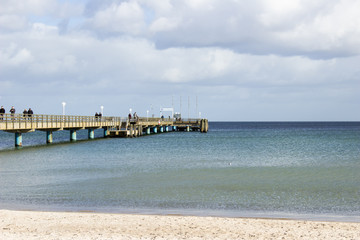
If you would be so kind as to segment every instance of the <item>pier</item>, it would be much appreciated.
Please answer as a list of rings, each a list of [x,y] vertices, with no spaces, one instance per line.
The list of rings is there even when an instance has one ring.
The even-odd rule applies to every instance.
[[[139,136],[175,131],[198,131],[205,134],[208,130],[208,119],[184,119],[162,118],[148,118],[141,117],[134,119],[129,119],[125,117],[112,117],[104,116],[100,117],[92,116],[80,116],[58,115],[43,115],[3,114],[0,117],[0,130],[16,134],[15,135],[15,147],[22,147],[22,134],[35,131],[45,131],[46,143],[51,144],[53,141],[53,132],[57,131],[68,130],[69,132],[69,141],[76,141],[76,131],[86,129],[88,130],[88,139],[94,139],[94,129],[104,129],[104,137],[141,137]]]

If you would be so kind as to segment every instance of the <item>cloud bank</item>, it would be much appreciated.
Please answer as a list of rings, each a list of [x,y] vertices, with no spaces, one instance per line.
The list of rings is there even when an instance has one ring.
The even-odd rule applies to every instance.
[[[359,120],[360,60],[360,2],[355,0],[320,0],[316,1],[300,0],[291,1],[281,0],[270,1],[260,0],[245,1],[229,0],[136,0],[122,1],[98,0],[80,1],[32,0],[20,2],[1,0],[0,19],[0,81],[1,87],[0,104],[9,107],[14,104],[20,113],[24,108],[32,107],[40,113],[61,114],[61,101],[66,101],[68,114],[93,115],[103,104],[106,115],[125,116],[130,107],[143,116],[148,109],[157,116],[160,107],[167,107],[172,105],[185,116],[196,117],[200,115],[215,120],[261,121],[277,120]]]

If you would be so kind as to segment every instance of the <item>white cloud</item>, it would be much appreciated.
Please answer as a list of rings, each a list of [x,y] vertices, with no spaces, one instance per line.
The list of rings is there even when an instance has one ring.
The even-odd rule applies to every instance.
[[[4,32],[4,30],[9,31],[20,31],[26,29],[27,25],[27,21],[25,17],[16,15],[1,15],[0,18],[0,27]]]
[[[164,0],[160,1],[156,0],[139,0],[139,3],[151,9],[155,12],[157,16],[170,16],[169,13],[170,15],[173,11],[173,9],[172,0]]]
[[[47,16],[51,15],[52,17],[63,18],[67,18],[72,16],[81,14],[83,10],[83,4],[75,2],[62,1],[50,0],[30,0],[22,1],[4,0],[0,1],[1,6],[0,11],[0,15],[5,14],[3,15],[9,14],[25,16],[33,17],[36,16],[40,17],[43,16]]]
[[[33,57],[30,51],[26,48],[18,48],[17,44],[12,43],[8,48],[6,48],[0,52],[0,60],[2,63],[3,68],[10,67],[12,68],[15,67],[23,68],[24,65],[31,62],[33,59]]]
[[[177,27],[179,21],[176,19],[171,19],[163,17],[161,17],[152,22],[152,23],[149,28],[150,31],[153,32],[158,32],[171,30]]]
[[[346,55],[351,54],[360,54],[360,19],[359,15],[360,3],[359,1],[345,0],[343,1],[339,1],[335,4],[327,7],[325,11],[321,11],[314,15],[311,21],[299,23],[295,28],[282,32],[276,34],[281,42],[288,42],[288,44],[307,52],[316,51],[342,52]]]
[[[185,0],[184,3],[192,9],[203,11],[204,10],[213,10],[214,8],[214,3],[217,1],[211,0]]]
[[[106,32],[125,33],[135,35],[142,33],[144,26],[144,14],[142,9],[140,5],[135,1],[131,1],[129,2],[123,2],[119,4],[114,3],[107,8],[96,13],[95,17],[92,21],[95,28],[102,32]]]
[[[58,32],[58,28],[56,26],[46,25],[42,23],[33,23],[28,33],[31,37],[40,39],[42,38],[46,38],[50,36],[57,36]]]
[[[288,1],[286,0],[274,0],[272,1],[262,0],[261,3],[263,7],[259,16],[260,21],[266,26],[281,25],[286,24],[288,20],[293,20],[294,16],[296,16],[300,13],[305,10],[300,3],[305,1],[297,0]]]
[[[56,1],[54,0],[33,0],[21,1],[5,0],[1,0],[1,3],[0,14],[8,13],[17,14],[22,14],[20,15],[28,14],[41,15],[47,12],[52,9],[56,5]]]

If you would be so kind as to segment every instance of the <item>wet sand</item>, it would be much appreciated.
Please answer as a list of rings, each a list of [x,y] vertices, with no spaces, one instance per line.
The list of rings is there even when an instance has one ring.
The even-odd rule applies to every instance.
[[[204,217],[190,216],[118,214],[71,212],[44,212],[0,210],[0,240],[35,239],[49,240],[60,239],[179,239],[328,239],[360,239],[360,223],[307,221],[272,219],[240,218]]]

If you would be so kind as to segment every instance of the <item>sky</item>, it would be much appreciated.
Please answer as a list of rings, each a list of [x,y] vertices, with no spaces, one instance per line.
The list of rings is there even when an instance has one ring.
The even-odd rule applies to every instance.
[[[65,111],[67,115],[94,115],[103,106],[105,116],[127,116],[130,108],[140,116],[152,115],[159,116],[160,107],[172,107],[186,118],[202,117],[214,121],[360,121],[360,1],[356,0],[153,0],[30,0],[23,1],[0,0],[0,105],[5,106],[7,113],[13,105],[19,113],[30,107],[38,114],[62,114],[62,102],[66,102]]]

